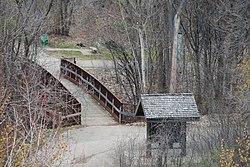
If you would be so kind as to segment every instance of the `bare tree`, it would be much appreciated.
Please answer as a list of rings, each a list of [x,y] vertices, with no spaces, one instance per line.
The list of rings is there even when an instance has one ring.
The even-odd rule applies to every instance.
[[[163,52],[165,44],[163,43],[166,41],[160,38],[163,33],[164,35],[165,27],[159,22],[164,20],[164,12],[163,14],[160,12],[164,11],[164,3],[156,1],[141,1],[139,2],[131,0],[129,1],[119,1],[118,5],[120,9],[120,18],[119,23],[123,26],[115,30],[120,33],[120,41],[112,37],[106,37],[108,41],[111,38],[114,43],[118,43],[123,49],[126,53],[128,58],[124,61],[120,60],[121,56],[114,54],[118,52],[111,52],[116,60],[120,66],[119,69],[126,69],[129,67],[128,71],[134,71],[131,73],[126,73],[125,78],[134,80],[130,83],[134,84],[132,87],[137,101],[140,93],[157,92],[157,86],[160,86],[162,89],[163,84],[156,83],[159,81],[163,82],[164,78],[168,76],[164,70],[164,65],[163,65],[166,61],[163,60],[163,54],[167,55],[168,54]],[[158,73],[164,74],[159,76]],[[170,68],[167,65],[166,68]],[[122,73],[120,70],[118,73]]]
[[[0,138],[3,139],[2,155],[1,160],[2,166],[50,166],[59,162],[58,160],[64,153],[66,146],[64,139],[59,135],[60,123],[58,112],[64,110],[65,104],[63,98],[66,92],[64,93],[59,91],[56,83],[52,82],[49,78],[44,78],[44,73],[37,67],[23,60],[21,64],[20,61],[12,62],[12,69],[16,72],[14,76],[12,76],[14,81],[8,82],[8,92],[7,97],[2,106],[4,108],[1,112],[1,127],[2,125],[5,133],[2,133]],[[51,127],[50,131],[46,130]]]
[[[58,134],[59,126],[58,112],[66,109],[68,104],[64,100],[65,93],[59,91],[57,83],[53,82],[49,79],[45,77],[43,71],[33,63],[37,55],[37,48],[39,36],[44,27],[46,19],[51,9],[53,0],[49,1],[20,1],[0,1],[1,21],[0,42],[1,43],[0,50],[0,82],[1,88],[0,109],[1,113],[0,116],[1,120],[0,125],[2,130],[0,134],[1,144],[0,143],[1,155],[1,166],[50,166],[59,162],[58,160],[64,152],[65,144],[63,138]],[[48,2],[41,5],[39,5],[44,2]]]
[[[178,40],[178,36],[180,21],[180,14],[184,5],[185,1],[186,0],[182,0],[179,5],[174,18],[174,27],[173,36],[172,57],[171,75],[170,83],[170,87],[169,91],[170,93],[174,93],[176,92],[177,78],[177,58]]]
[[[76,1],[74,0],[56,0],[54,3],[53,13],[54,27],[51,27],[54,29],[53,32],[58,35],[62,35],[69,36],[71,24],[72,24],[72,19],[75,6]]]

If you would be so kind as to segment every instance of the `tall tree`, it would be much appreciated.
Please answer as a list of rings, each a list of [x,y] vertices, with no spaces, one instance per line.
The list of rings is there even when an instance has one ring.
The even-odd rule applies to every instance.
[[[72,24],[72,19],[75,6],[75,0],[57,0],[54,2],[53,17],[55,21],[54,22],[54,33],[58,35],[62,35],[69,36],[71,24]]]
[[[173,29],[174,29],[172,37],[173,37],[172,53],[172,63],[171,70],[170,87],[169,91],[170,93],[174,93],[176,92],[177,78],[177,60],[178,42],[178,35],[180,23],[180,18],[181,12],[185,2],[185,0],[182,0],[179,5],[175,15],[174,18],[174,25]]]

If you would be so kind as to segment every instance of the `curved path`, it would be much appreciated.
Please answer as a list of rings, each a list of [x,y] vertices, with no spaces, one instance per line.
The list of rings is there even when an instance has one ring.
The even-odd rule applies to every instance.
[[[55,77],[60,80],[63,85],[81,102],[82,108],[82,124],[88,126],[78,128],[70,129],[64,132],[64,136],[67,141],[69,151],[64,155],[62,161],[58,166],[65,167],[82,167],[80,166],[89,167],[107,167],[114,166],[113,161],[115,156],[117,156],[115,151],[118,144],[128,144],[128,140],[132,135],[132,138],[139,138],[142,144],[146,142],[146,128],[142,126],[134,126],[118,125],[108,113],[99,105],[96,102],[87,92],[62,77],[60,79],[60,59],[49,56],[41,50],[39,51],[38,64],[40,65]],[[193,157],[193,149],[197,147],[197,142],[201,138],[195,138],[197,134],[201,134],[201,137],[210,136],[211,130],[207,129],[207,125],[203,125],[199,123],[196,125],[188,124],[187,137],[187,154]],[[83,67],[96,68],[103,67],[102,65],[106,66],[106,64],[99,60],[97,61],[89,60],[77,60],[77,65]]]
[[[66,167],[83,167],[110,167],[113,163],[112,161],[115,156],[115,150],[119,142],[124,141],[132,136],[138,136],[142,137],[142,140],[145,141],[145,137],[146,131],[145,127],[138,127],[132,126],[120,125],[115,121],[113,119],[106,110],[105,110],[99,105],[96,102],[89,94],[82,89],[66,79],[60,76],[60,59],[55,58],[47,55],[42,49],[39,52],[37,63],[49,72],[61,82],[77,99],[81,103],[82,109],[82,124],[87,126],[67,130],[64,134],[66,141],[67,139],[68,150],[63,157],[62,162],[57,166]],[[106,66],[105,63],[92,61],[81,61],[83,62],[77,60],[77,64],[82,67],[97,68],[103,65]]]
[[[100,105],[86,92],[84,90],[68,80],[62,77],[60,77],[60,59],[49,56],[42,50],[40,50],[38,55],[37,62],[40,65],[49,72],[63,84],[77,99],[81,104],[82,108],[81,109],[82,113],[81,114],[81,119],[82,125],[89,126],[111,125],[117,124],[113,119],[109,113]]]

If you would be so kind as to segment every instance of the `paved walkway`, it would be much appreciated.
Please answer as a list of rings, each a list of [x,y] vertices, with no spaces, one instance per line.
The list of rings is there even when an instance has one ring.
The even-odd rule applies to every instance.
[[[121,147],[117,147],[119,143],[124,142],[123,144],[129,144],[128,140],[130,137],[135,138],[139,138],[140,142],[145,144],[146,138],[146,128],[139,126],[131,126],[121,125],[117,124],[107,112],[89,95],[80,88],[69,81],[63,78],[64,77],[59,78],[60,70],[60,60],[56,58],[48,56],[41,50],[39,54],[38,62],[41,66],[47,70],[58,79],[59,79],[64,86],[81,102],[82,106],[82,121],[83,125],[88,125],[83,127],[71,129],[66,131],[64,135],[67,141],[68,151],[64,155],[61,164],[58,166],[65,167],[107,167],[114,166],[113,161],[117,155],[115,150]],[[194,138],[197,134],[201,134],[204,136],[209,136],[210,132],[205,125],[201,127],[197,125],[198,126],[188,126],[187,135],[187,153],[193,157],[192,149],[197,147],[197,142],[201,138]],[[90,62],[87,62],[87,64],[82,64],[80,61],[76,64],[85,68],[86,66],[88,67]],[[98,67],[99,65],[94,62],[92,67]],[[203,133],[207,130],[207,134]],[[86,63],[85,61],[82,62]]]
[[[80,67],[86,69],[95,69],[100,68],[104,69],[102,68],[107,68],[109,69],[114,68],[114,64],[113,61],[109,60],[85,60],[78,58],[76,58],[76,64]]]
[[[46,53],[41,50],[39,53],[38,61],[37,61],[39,65],[40,65],[49,72],[63,84],[77,99],[81,104],[82,108],[82,115],[81,119],[82,125],[90,126],[111,125],[118,124],[113,119],[109,113],[100,105],[87,93],[81,88],[74,84],[68,80],[62,77],[60,77],[60,59],[59,59],[46,55]]]
[[[65,167],[83,167],[109,167],[113,165],[113,160],[116,155],[115,151],[119,142],[123,141],[124,142],[131,137],[139,136],[144,143],[146,131],[145,127],[138,127],[122,125],[117,124],[109,114],[87,93],[82,89],[66,79],[60,76],[60,60],[56,58],[49,56],[41,50],[39,53],[38,62],[42,67],[48,71],[62,83],[79,101],[82,105],[82,125],[88,125],[83,127],[67,130],[64,134],[67,141],[68,149],[67,153],[63,157],[61,164],[58,166]],[[97,68],[102,65],[107,66],[101,62],[99,64],[92,61],[77,61],[77,65],[79,65],[84,68],[88,67]]]
[[[69,167],[107,167],[114,166],[113,161],[117,156],[116,153],[116,148],[117,150],[120,143],[124,144],[128,144],[127,142],[130,138],[134,138],[139,137],[143,144],[146,140],[145,136],[146,132],[145,127],[134,126],[118,125],[115,126],[92,126],[83,128],[75,129],[70,130],[63,135],[67,137],[71,152],[71,154],[67,154],[64,156],[69,158],[65,159],[62,166],[65,167],[71,166]]]

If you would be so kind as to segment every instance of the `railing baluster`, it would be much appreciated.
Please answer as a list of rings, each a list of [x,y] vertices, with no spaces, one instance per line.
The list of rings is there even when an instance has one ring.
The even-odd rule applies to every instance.
[[[94,88],[95,86],[95,84],[93,78],[92,79],[92,84]],[[92,93],[94,94],[95,92],[94,91],[96,90],[92,89]]]
[[[106,90],[105,97],[106,97],[105,100],[105,106],[107,106],[107,97],[108,99],[107,95],[107,91]]]
[[[101,84],[99,87],[99,98],[101,101]]]
[[[89,89],[89,84],[87,84],[87,92]],[[86,79],[87,81],[88,83],[89,81],[88,75]]]
[[[113,108],[114,104],[114,99],[112,99],[112,105],[113,103],[112,108],[112,115],[114,112],[114,106]]]

